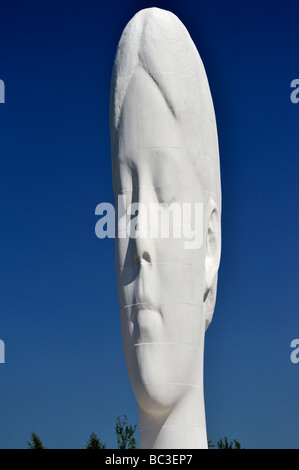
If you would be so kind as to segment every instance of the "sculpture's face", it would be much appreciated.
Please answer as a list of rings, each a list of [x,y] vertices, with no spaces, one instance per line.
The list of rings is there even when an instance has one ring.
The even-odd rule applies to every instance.
[[[128,371],[135,395],[140,406],[152,412],[164,410],[174,405],[190,386],[201,386],[205,324],[203,301],[206,290],[205,279],[207,268],[207,247],[214,245],[207,238],[207,233],[214,233],[208,224],[213,208],[210,203],[214,189],[219,186],[217,133],[212,101],[203,65],[188,32],[174,15],[153,9],[149,15],[143,13],[131,21],[121,38],[114,65],[111,100],[111,134],[114,189],[117,206],[119,194],[125,199],[125,209],[133,203],[143,204],[137,220],[143,238],[129,238],[122,221],[115,229],[124,229],[116,239],[116,264],[122,333]],[[150,217],[151,204],[178,203],[181,209],[181,236],[176,239],[170,223],[169,238],[153,237],[150,231],[155,225]],[[208,261],[211,268],[211,283],[218,268],[218,259],[215,263]],[[193,248],[186,244],[192,240],[187,233],[188,228],[196,231]],[[202,203],[203,217],[195,211],[194,203]],[[192,215],[191,220],[183,209],[183,203],[188,203]],[[117,219],[123,214],[119,205]],[[132,218],[136,215],[134,206]]]
[[[193,184],[194,174],[191,167],[186,164],[183,149],[162,148],[152,148],[123,154],[120,158],[117,180],[118,194],[122,195],[127,208],[133,203],[144,205],[137,218],[139,232],[147,238],[130,238],[127,234],[119,232],[121,238],[116,238],[116,260],[122,334],[128,370],[133,389],[138,402],[145,409],[160,411],[173,405],[186,390],[186,386],[196,386],[202,373],[202,357],[205,323],[202,310],[204,258],[203,246],[196,249],[187,249],[183,230],[186,226],[181,226],[181,238],[174,238],[172,220],[170,216],[169,238],[151,238],[149,232],[150,224],[151,204],[164,203],[169,206],[176,202],[182,210],[183,222],[188,224],[188,214],[192,213],[191,229],[197,228],[197,234],[203,230],[201,217],[195,217],[195,203],[203,202],[203,193]],[[183,203],[189,203],[190,212],[183,213]]]

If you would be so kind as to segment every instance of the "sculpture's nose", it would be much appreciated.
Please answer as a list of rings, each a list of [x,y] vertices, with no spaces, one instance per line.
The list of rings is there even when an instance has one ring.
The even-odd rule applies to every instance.
[[[133,252],[134,260],[134,265],[138,266],[139,265],[145,265],[152,264],[153,252],[154,249],[153,242],[146,230],[148,228],[146,220],[144,220],[140,213],[138,221],[138,227],[140,231],[138,232],[136,237],[134,241],[134,254]]]
[[[147,303],[154,299],[153,298],[155,291],[154,285],[156,281],[152,268],[153,252],[153,247],[151,244],[149,239],[141,239],[136,238],[135,243],[135,249],[133,253],[134,272],[135,276],[134,286],[135,302],[138,303]]]
[[[133,232],[134,242],[134,265],[145,265],[152,264],[154,253],[154,241],[151,235],[151,204],[152,202],[156,203],[156,195],[154,190],[147,186],[141,184],[138,188],[137,193],[137,210],[134,215],[136,217],[132,227],[137,230]]]
[[[144,251],[139,254],[140,253],[137,249],[134,255],[134,265],[136,265],[147,264],[147,263],[151,264],[151,257],[148,251]]]

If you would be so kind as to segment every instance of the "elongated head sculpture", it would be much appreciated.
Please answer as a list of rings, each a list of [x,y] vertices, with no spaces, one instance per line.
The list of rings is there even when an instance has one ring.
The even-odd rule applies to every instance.
[[[113,67],[111,88],[110,119],[113,184],[116,208],[116,234],[115,253],[121,324],[126,363],[131,383],[138,405],[140,441],[140,448],[207,448],[203,382],[204,336],[214,311],[221,242],[221,189],[217,132],[213,105],[204,66],[186,28],[174,14],[156,7],[139,11],[127,25],[120,39]]]

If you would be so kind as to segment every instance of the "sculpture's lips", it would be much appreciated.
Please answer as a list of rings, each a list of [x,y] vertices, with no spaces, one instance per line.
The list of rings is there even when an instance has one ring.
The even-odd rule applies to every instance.
[[[141,309],[136,309],[136,312],[133,325],[132,336],[131,335],[132,346],[137,346],[137,345],[160,342],[163,335],[164,330],[162,317],[159,311],[153,309],[151,305],[149,310],[148,304],[143,304]]]
[[[135,304],[133,304],[131,310],[130,321],[132,321],[134,323],[139,312],[148,312],[150,315],[151,313],[158,314],[156,313],[160,314],[160,313],[156,306],[149,302],[139,302]]]

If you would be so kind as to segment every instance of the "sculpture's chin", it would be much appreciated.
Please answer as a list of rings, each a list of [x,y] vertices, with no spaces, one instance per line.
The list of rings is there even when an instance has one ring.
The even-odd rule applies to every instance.
[[[139,405],[144,411],[149,413],[153,415],[160,416],[166,414],[170,412],[186,391],[186,387],[175,384],[156,383],[154,384],[143,384],[133,389],[135,397]]]
[[[135,366],[129,368],[129,374],[132,386],[137,402],[141,408],[154,414],[162,414],[172,409],[190,387],[195,386],[194,377],[195,368],[191,365],[194,365],[194,349],[190,344],[176,343],[149,343],[147,344],[141,344],[131,348],[131,360],[133,359]]]

